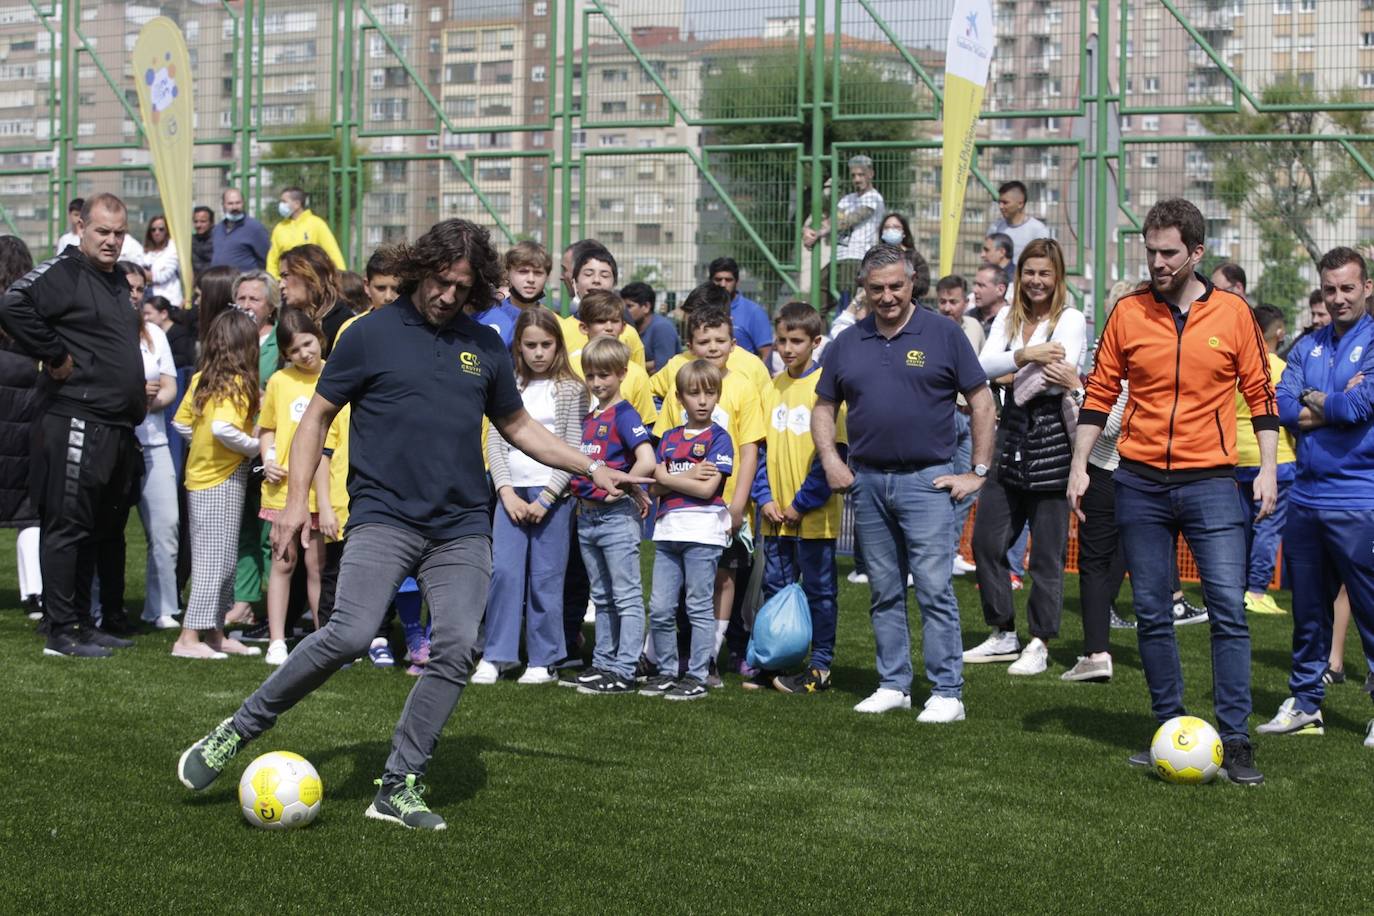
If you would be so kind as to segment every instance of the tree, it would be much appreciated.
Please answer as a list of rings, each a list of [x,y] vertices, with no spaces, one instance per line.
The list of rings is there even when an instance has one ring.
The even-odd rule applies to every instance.
[[[812,155],[812,124],[809,116],[793,123],[766,123],[761,117],[795,114],[799,99],[812,99],[812,65],[815,48],[811,45],[804,53],[799,87],[796,49],[769,50],[746,59],[707,61],[700,104],[703,118],[727,120],[710,128],[707,143],[729,145],[799,143],[806,155]],[[783,264],[795,259],[797,214],[810,212],[811,169],[802,168],[802,198],[796,198],[797,159],[787,153],[762,151],[709,154],[708,165],[768,250]],[[844,59],[840,65],[843,110],[889,114],[916,111],[916,98],[911,85],[887,77],[877,65],[866,60]],[[731,219],[713,239],[707,226],[703,226],[703,260],[728,253],[761,284],[764,301],[776,300],[784,285],[738,220]],[[913,119],[839,121],[825,117],[820,155],[827,155],[836,143],[863,143],[911,140],[915,134]],[[911,151],[874,149],[867,151],[875,163],[875,185],[887,200],[905,200],[912,182]],[[834,98],[832,67],[828,58],[824,67],[825,98]],[[849,183],[841,162],[841,195]],[[843,152],[846,158],[865,150],[849,146]]]
[[[1306,302],[1311,285],[1303,276],[1304,259],[1300,253],[1300,248],[1291,236],[1260,225],[1261,239],[1260,256],[1264,271],[1250,296],[1253,302],[1274,305],[1283,311],[1286,325],[1291,328],[1295,326],[1295,319],[1299,305]]]
[[[264,202],[260,219],[269,229],[281,220],[277,210],[277,199],[282,188],[294,186],[302,188],[307,194],[312,211],[325,218],[341,237],[343,229],[339,224],[344,212],[344,190],[337,171],[343,166],[343,145],[332,125],[322,122],[308,122],[301,125],[301,133],[307,135],[332,134],[328,139],[290,139],[270,140],[270,160],[296,160],[285,162],[270,162],[271,200]],[[371,184],[369,171],[364,167],[354,172],[349,199],[350,212],[355,220],[362,207],[365,195]],[[356,165],[367,151],[365,147],[355,143],[351,148],[352,161]]]

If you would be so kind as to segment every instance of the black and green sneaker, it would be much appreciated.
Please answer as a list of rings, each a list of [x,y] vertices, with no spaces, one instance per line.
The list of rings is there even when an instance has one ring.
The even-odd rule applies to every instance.
[[[231,717],[224,720],[210,733],[187,749],[180,757],[177,771],[180,782],[188,788],[197,791],[207,788],[220,774],[229,761],[244,743],[242,737],[233,729]]]
[[[780,692],[791,694],[805,693],[809,694],[821,692],[829,689],[831,680],[830,671],[826,669],[812,668],[805,672],[795,675],[774,677],[771,684]]]
[[[414,774],[407,774],[405,782],[388,787],[379,779],[374,781],[379,787],[379,792],[365,813],[366,817],[400,824],[406,828],[437,831],[446,829],[447,825],[443,818],[430,810],[422,797],[426,790],[425,786],[418,784]]]

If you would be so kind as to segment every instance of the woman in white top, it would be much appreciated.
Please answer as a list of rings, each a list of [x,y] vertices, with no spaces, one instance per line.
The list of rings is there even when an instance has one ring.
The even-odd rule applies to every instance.
[[[1058,635],[1062,606],[1062,582],[1069,523],[1066,494],[1073,433],[1068,419],[1076,417],[1076,405],[1065,406],[1065,394],[1081,388],[1076,368],[1083,352],[1087,324],[1081,311],[1070,307],[1062,251],[1054,240],[1038,239],[1027,244],[1019,259],[1013,305],[997,315],[979,359],[989,378],[1008,384],[992,465],[979,499],[972,544],[985,619],[993,631],[987,640],[964,654],[965,663],[1015,660],[1008,672],[1017,675],[1038,675],[1047,669],[1047,642]],[[1031,535],[1030,573],[1033,581],[1027,606],[1031,639],[1022,652],[1016,632],[1007,553],[1028,521]]]
[[[164,411],[177,396],[176,371],[166,333],[153,322],[144,322],[140,332],[140,349],[143,361],[148,412],[135,431],[142,448],[145,470],[138,508],[147,539],[146,597],[141,619],[159,629],[177,628],[180,624],[173,618],[180,613],[177,583],[177,567],[180,524],[176,477],[168,442]]]
[[[175,308],[184,302],[179,261],[175,243],[171,240],[166,219],[159,214],[150,220],[145,236],[143,265],[148,268],[152,276],[150,295],[165,297]]]

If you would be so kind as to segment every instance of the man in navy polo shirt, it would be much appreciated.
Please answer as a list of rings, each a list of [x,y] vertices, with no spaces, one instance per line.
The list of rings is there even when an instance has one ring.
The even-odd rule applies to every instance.
[[[462,309],[468,301],[490,302],[501,272],[486,230],[462,219],[438,223],[414,244],[395,250],[384,272],[401,278],[402,296],[392,305],[364,317],[357,331],[340,338],[297,430],[291,456],[293,496],[273,528],[273,553],[286,559],[310,539],[306,498],[330,422],[345,404],[351,404],[348,536],[338,578],[337,603],[328,626],[306,638],[279,668],[236,712],[183,754],[177,772],[184,785],[197,790],[207,788],[242,744],[268,730],[280,715],[326,681],[335,670],[366,651],[399,584],[414,570],[434,622],[431,654],[403,709],[377,794],[366,816],[422,829],[445,829],[445,821],[426,807],[419,783],[442,729],[457,704],[471,668],[491,572],[491,532],[479,432],[484,414],[511,444],[542,464],[591,477],[596,485],[615,493],[634,479],[591,461],[531,418],[522,407],[509,356],[498,334],[472,320]]]
[[[760,305],[744,296],[738,291],[739,271],[738,264],[733,258],[721,257],[711,261],[708,270],[710,282],[731,294],[730,308],[735,341],[739,346],[767,363],[773,348],[773,329],[767,313]]]
[[[905,597],[906,576],[911,573],[922,617],[925,670],[933,690],[917,720],[926,724],[964,720],[961,635],[958,606],[951,583],[953,548],[949,535],[956,503],[981,489],[993,451],[995,410],[985,374],[967,338],[957,325],[912,303],[912,264],[900,247],[881,244],[869,250],[860,266],[859,283],[865,291],[872,313],[827,348],[810,429],[832,490],[853,489],[857,532],[863,544],[872,597],[871,613],[877,650],[878,690],[854,708],[872,714],[911,706],[912,667]],[[954,475],[956,399],[962,393],[968,402],[972,432],[973,471]],[[835,421],[839,403],[846,403],[851,468],[841,459],[835,445]]]
[[[212,254],[211,266],[228,266],[243,271],[264,270],[267,256],[270,248],[270,234],[263,224],[245,213],[243,196],[237,188],[227,188],[221,193],[224,218],[211,229]]]

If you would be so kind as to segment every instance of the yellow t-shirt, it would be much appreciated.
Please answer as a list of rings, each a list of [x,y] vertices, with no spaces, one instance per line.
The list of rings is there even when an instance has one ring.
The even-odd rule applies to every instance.
[[[1236,449],[1238,467],[1257,467],[1261,464],[1258,441],[1252,426],[1252,416],[1249,406],[1244,397],[1238,390],[1236,396],[1237,434]],[[1291,463],[1296,461],[1292,436],[1287,430],[1282,430],[1278,439],[1277,460],[1278,464]],[[1270,383],[1276,390],[1287,363],[1276,354],[1268,353],[1268,360]]]
[[[734,466],[737,473],[739,467],[739,450],[742,445],[764,441],[766,433],[762,405],[757,390],[742,376],[729,371],[724,379],[719,401],[712,414],[712,420],[730,434],[735,449]],[[677,399],[674,385],[663,401],[653,433],[660,438],[673,428],[684,425],[688,419]],[[723,498],[729,504],[737,486],[742,484],[748,491],[752,486],[752,480],[740,481],[736,472],[727,478]]]
[[[730,374],[737,374],[749,382],[758,393],[762,393],[771,381],[770,373],[761,359],[738,346],[733,346],[727,356],[726,369]],[[690,361],[696,358],[690,351],[683,351],[670,359],[666,365],[658,370],[650,380],[652,395],[663,400],[674,387],[677,373]]]
[[[579,353],[586,346],[588,339],[581,329],[579,320],[574,316],[560,317],[559,319],[562,326],[565,345],[569,353]],[[645,366],[645,355],[642,341],[637,332],[629,323],[625,323],[622,331],[618,339],[629,348],[631,362],[637,364],[642,370]]]
[[[344,531],[349,517],[349,499],[347,489],[349,466],[348,450],[349,440],[349,425],[351,413],[351,404],[345,404],[336,416],[327,432],[324,448],[331,451],[329,470],[329,503],[336,515],[340,531]]]
[[[643,367],[636,363],[632,362],[628,364],[625,378],[621,385],[620,395],[638,412],[646,428],[652,427],[658,416],[650,388],[650,379]],[[581,365],[581,350],[569,354],[570,367],[579,380],[584,378]]]
[[[762,398],[766,427],[766,464],[768,481],[774,500],[781,509],[790,506],[812,466],[817,452],[810,431],[811,414],[817,399],[816,390],[822,371],[817,369],[799,379],[793,379],[786,371],[772,379]],[[761,522],[761,533],[765,535],[799,536],[804,539],[835,539],[840,533],[843,497],[833,492],[825,505],[803,515],[799,526],[777,526],[765,520]],[[836,417],[836,442],[847,443],[844,406]]]
[[[292,364],[274,373],[269,380],[263,400],[259,423],[261,430],[275,432],[274,449],[277,463],[288,468],[291,444],[298,424],[314,394],[319,375],[307,375]],[[274,483],[264,479],[261,492],[261,504],[263,508],[279,510],[286,508],[287,494],[287,479]],[[318,511],[316,495],[312,486],[309,496],[310,512]]]
[[[216,421],[226,421],[246,433],[252,434],[252,422],[243,406],[227,400],[219,399],[210,401],[202,414],[195,413],[193,406],[201,375],[198,371],[193,376],[174,418],[175,423],[193,428],[185,466],[185,486],[188,491],[206,490],[220,485],[230,478],[246,457],[221,445],[213,436],[212,425]]]

